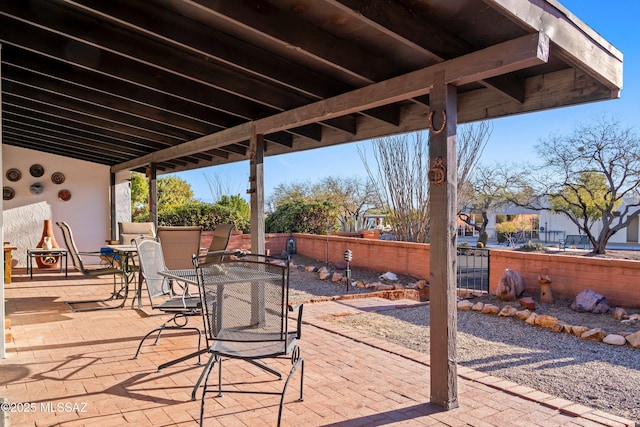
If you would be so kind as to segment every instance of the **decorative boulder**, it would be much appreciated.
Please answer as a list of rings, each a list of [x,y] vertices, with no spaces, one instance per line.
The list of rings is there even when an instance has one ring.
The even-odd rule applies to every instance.
[[[514,301],[522,295],[525,289],[524,279],[519,273],[513,270],[506,269],[499,281],[496,291],[496,296],[503,301]]]
[[[577,295],[574,301],[571,305],[571,307],[574,311],[583,312],[589,312],[597,314],[607,313],[610,309],[608,302],[605,297],[589,289],[585,289]]]

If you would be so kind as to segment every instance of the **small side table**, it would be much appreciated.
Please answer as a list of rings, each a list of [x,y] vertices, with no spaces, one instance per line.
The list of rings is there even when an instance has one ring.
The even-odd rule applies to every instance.
[[[45,249],[39,248],[33,248],[31,249],[27,249],[27,269],[29,272],[31,280],[33,277],[33,266],[35,258],[45,258],[50,256],[64,258],[65,277],[68,277],[68,259],[67,257],[68,253],[66,249],[62,248]],[[60,267],[60,273],[62,273],[62,260],[61,258]]]

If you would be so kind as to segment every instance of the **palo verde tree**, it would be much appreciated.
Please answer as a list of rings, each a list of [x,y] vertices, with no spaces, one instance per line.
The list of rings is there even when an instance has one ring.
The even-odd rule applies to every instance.
[[[536,174],[533,170],[523,176],[518,193],[514,199],[518,204],[535,209],[545,209],[544,203],[550,203],[552,211],[566,215],[589,239],[596,254],[604,254],[607,243],[612,236],[629,225],[640,213],[640,140],[632,128],[622,126],[616,119],[600,119],[588,125],[577,126],[572,135],[565,136],[553,135],[535,147],[543,163]],[[596,221],[602,221],[599,230],[593,226]]]

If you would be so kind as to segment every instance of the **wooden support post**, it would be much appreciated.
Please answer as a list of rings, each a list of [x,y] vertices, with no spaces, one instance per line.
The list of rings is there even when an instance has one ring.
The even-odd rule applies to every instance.
[[[263,164],[264,158],[264,142],[263,135],[252,132],[250,140],[250,187],[249,185],[251,215],[250,219],[251,239],[251,253],[264,254],[265,250],[264,208],[264,168]]]
[[[153,223],[156,230],[158,226],[158,211],[157,207],[158,203],[157,182],[157,172],[156,163],[151,163],[147,171],[147,177],[149,185],[149,199],[148,203],[149,209],[149,221]]]
[[[444,71],[434,74],[434,85],[430,93],[430,111],[429,119],[431,123],[429,151],[430,225],[430,263],[431,267],[430,280],[430,348],[431,366],[430,373],[431,387],[430,402],[447,410],[458,407],[457,390],[456,340],[457,320],[456,287],[456,245],[457,177],[456,143],[457,109],[456,87],[445,83]]]

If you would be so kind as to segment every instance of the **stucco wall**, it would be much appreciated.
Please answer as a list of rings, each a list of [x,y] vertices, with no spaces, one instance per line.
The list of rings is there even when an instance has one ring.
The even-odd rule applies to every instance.
[[[322,261],[334,263],[343,259],[344,250],[352,250],[353,256],[352,266],[381,271],[391,271],[395,273],[411,275],[421,279],[428,279],[430,271],[430,246],[426,244],[367,239],[353,237],[325,236],[306,234],[293,234],[297,245],[297,253]]]
[[[110,235],[110,188],[109,167],[12,146],[2,145],[2,168],[3,186],[13,187],[16,196],[11,200],[3,200],[3,219],[4,239],[19,248],[13,253],[15,266],[26,267],[26,249],[37,245],[41,238],[44,219],[52,219],[54,223],[58,221],[67,221],[74,233],[74,239],[79,251],[94,251],[103,246]],[[11,168],[17,168],[23,174],[19,181],[11,182],[6,179],[6,171]],[[30,166],[36,163],[44,166],[44,175],[38,178],[31,176],[29,172]],[[30,194],[30,185],[39,181],[45,190],[39,195]],[[50,176],[55,172],[64,173],[65,181],[61,184],[53,183]],[[71,192],[71,199],[65,202],[58,199],[58,192],[65,188]],[[61,247],[65,246],[58,227],[54,225],[55,239]],[[86,257],[87,264],[100,261],[92,257]]]
[[[526,288],[526,293],[538,296],[540,291],[537,279],[543,267],[547,267],[552,281],[551,290],[553,296],[563,298],[573,298],[584,289],[590,289],[606,297],[611,304],[629,307],[640,307],[640,261],[608,259],[560,254],[545,254],[500,250],[491,250],[490,261],[490,292],[494,292],[499,280],[506,268],[519,272],[524,277]]]

